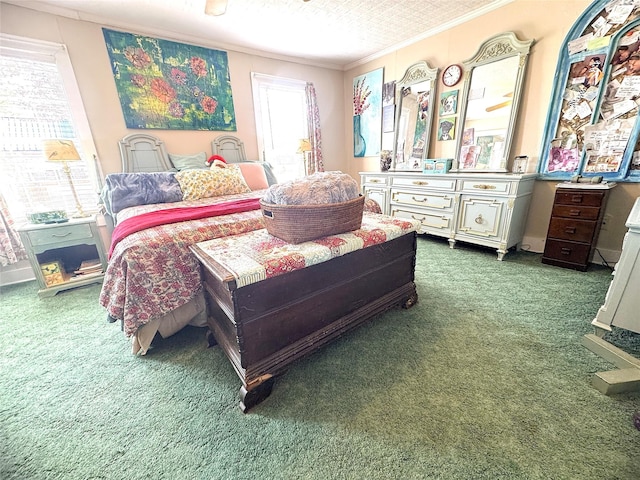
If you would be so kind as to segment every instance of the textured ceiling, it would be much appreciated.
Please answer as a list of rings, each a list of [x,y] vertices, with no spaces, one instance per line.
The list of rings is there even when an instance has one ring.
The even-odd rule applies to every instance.
[[[277,56],[297,57],[309,63],[342,69],[439,32],[503,5],[514,0],[318,0],[228,0],[227,13],[218,17],[204,15],[205,0],[0,0],[4,2],[123,29],[130,29],[171,39],[197,41],[200,37],[222,48],[244,51],[262,51]]]

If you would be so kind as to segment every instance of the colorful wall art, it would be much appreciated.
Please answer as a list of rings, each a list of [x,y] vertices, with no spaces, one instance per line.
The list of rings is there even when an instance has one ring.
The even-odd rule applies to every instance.
[[[382,101],[383,67],[368,73],[354,78],[353,83],[353,115],[354,157],[379,156],[381,147],[382,119]]]
[[[104,36],[121,105],[127,128],[138,129],[163,129],[233,131],[237,130],[226,52],[133,34],[103,29]]]

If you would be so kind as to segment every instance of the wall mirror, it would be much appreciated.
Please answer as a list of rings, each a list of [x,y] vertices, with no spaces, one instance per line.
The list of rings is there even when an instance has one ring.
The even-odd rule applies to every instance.
[[[457,135],[455,171],[506,172],[513,136],[529,50],[533,40],[520,41],[513,32],[506,32],[489,39],[483,43],[473,57],[463,62],[465,73],[460,104],[461,108],[459,122],[461,134]]]
[[[432,68],[424,60],[409,67],[401,80],[396,83],[396,119],[392,168],[396,170],[422,170],[423,159],[428,155],[431,128],[435,102],[435,85],[438,72],[438,68]]]

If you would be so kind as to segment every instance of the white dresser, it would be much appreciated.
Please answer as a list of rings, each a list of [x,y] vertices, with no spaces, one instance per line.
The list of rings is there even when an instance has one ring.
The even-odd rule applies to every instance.
[[[621,256],[614,269],[614,277],[607,293],[604,304],[600,308],[592,323],[598,332],[603,334],[614,326],[635,332],[640,334],[640,197],[635,203],[626,223],[628,230],[624,238]]]
[[[447,238],[452,249],[458,241],[496,248],[498,260],[502,260],[508,249],[521,244],[536,174],[453,173],[441,174],[425,174],[418,172],[360,172],[363,194],[379,203],[384,213],[401,218],[410,218],[420,221],[419,233],[434,235]]]

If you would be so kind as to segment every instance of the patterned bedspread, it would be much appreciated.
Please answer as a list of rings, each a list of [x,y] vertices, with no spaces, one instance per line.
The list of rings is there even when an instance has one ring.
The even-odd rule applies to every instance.
[[[251,211],[159,226],[140,231],[126,237],[116,245],[108,265],[100,297],[100,303],[112,318],[123,321],[125,334],[130,337],[141,327],[153,319],[164,315],[189,302],[202,288],[199,263],[188,247],[193,244],[216,238],[240,234],[264,228],[260,210]],[[172,208],[214,204],[248,198],[261,198],[265,191],[256,191],[248,193],[190,201],[139,206],[126,208],[118,213],[118,222],[146,212]]]

